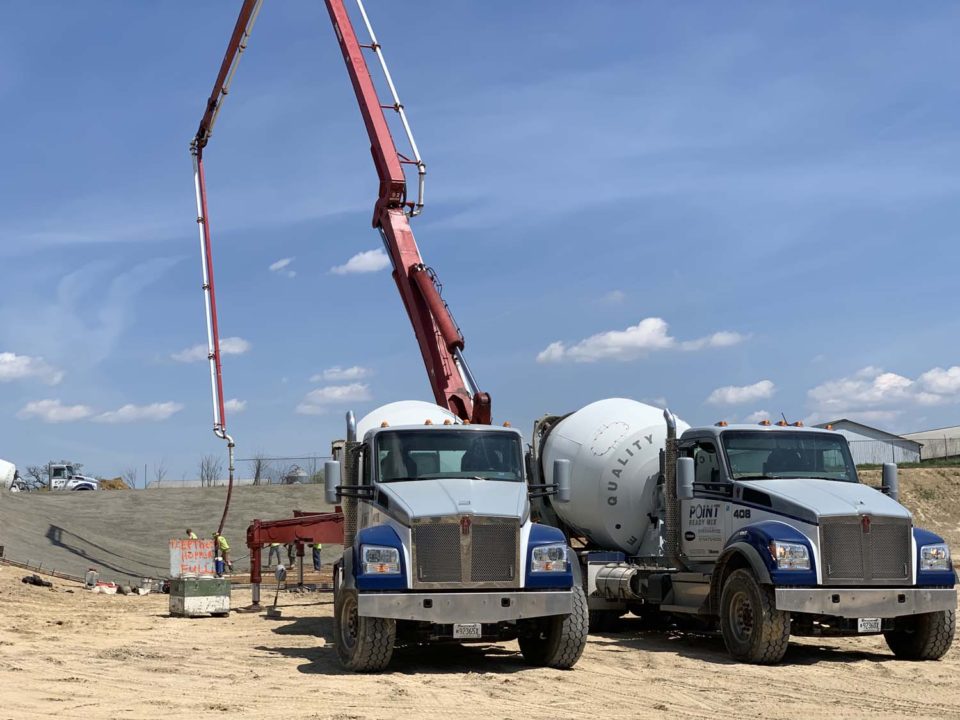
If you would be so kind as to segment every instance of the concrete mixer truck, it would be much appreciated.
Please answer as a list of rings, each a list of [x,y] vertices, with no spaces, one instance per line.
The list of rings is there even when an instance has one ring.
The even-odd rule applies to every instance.
[[[524,659],[532,665],[569,669],[578,661],[587,640],[589,618],[577,561],[561,530],[531,521],[529,494],[550,496],[564,502],[569,485],[566,460],[557,461],[558,483],[532,490],[525,480],[521,433],[511,428],[463,423],[455,414],[431,403],[405,400],[374,410],[357,424],[349,414],[346,440],[338,461],[325,464],[326,501],[342,503],[344,515],[344,553],[334,570],[335,613],[334,630],[335,646],[343,666],[356,671],[376,671],[387,667],[396,643],[499,641],[517,639]]]
[[[738,661],[775,664],[784,657],[790,636],[882,634],[896,657],[931,661],[945,655],[955,633],[956,578],[947,544],[937,535],[914,526],[911,513],[899,503],[896,465],[885,465],[881,490],[861,485],[844,436],[831,430],[776,423],[690,427],[666,411],[626,399],[607,399],[565,416],[545,416],[536,423],[527,462],[532,490],[553,484],[556,463],[568,460],[572,476],[569,503],[544,494],[534,500],[534,517],[560,527],[576,544],[593,630],[631,610],[654,626],[666,626],[679,616],[693,616],[718,624],[728,652]]]

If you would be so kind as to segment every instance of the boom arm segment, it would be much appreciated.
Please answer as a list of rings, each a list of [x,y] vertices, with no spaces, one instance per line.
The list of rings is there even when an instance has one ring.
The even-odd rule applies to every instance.
[[[463,419],[478,423],[490,423],[490,396],[480,391],[462,355],[464,339],[441,295],[435,273],[424,264],[411,229],[408,215],[415,216],[422,206],[423,177],[425,170],[383,56],[381,47],[374,35],[361,0],[357,1],[372,41],[364,46],[359,42],[342,0],[325,0],[371,143],[371,151],[380,182],[379,195],[374,209],[373,226],[379,229],[393,266],[393,276],[414,330],[437,403],[448,408]],[[383,105],[380,101],[363,54],[363,48],[371,49],[378,56],[394,100],[393,105]],[[411,160],[398,152],[383,111],[386,107],[399,113],[416,160]],[[416,165],[420,174],[417,203],[408,202],[404,164]]]

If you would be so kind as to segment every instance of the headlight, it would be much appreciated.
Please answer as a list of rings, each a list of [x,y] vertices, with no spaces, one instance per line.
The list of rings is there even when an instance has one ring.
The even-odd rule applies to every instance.
[[[400,558],[398,549],[390,547],[363,545],[361,549],[363,574],[400,574]]]
[[[808,550],[806,546],[802,544],[777,541],[772,541],[769,546],[769,550],[779,569],[786,570],[810,570],[810,559]]]
[[[555,544],[553,545],[544,545],[534,547],[532,553],[532,561],[531,572],[566,572],[568,569],[568,564],[566,560],[566,552],[567,548],[565,544]]]
[[[920,552],[921,566],[921,570],[951,570],[950,552],[946,543],[930,545],[922,546]]]

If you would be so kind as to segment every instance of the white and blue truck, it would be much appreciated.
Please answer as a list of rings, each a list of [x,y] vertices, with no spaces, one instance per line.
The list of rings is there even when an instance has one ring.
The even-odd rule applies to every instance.
[[[335,647],[342,665],[351,671],[370,672],[386,669],[396,646],[438,642],[485,642],[517,639],[524,659],[533,665],[567,669],[577,663],[588,637],[588,612],[578,564],[561,530],[531,521],[530,497],[548,494],[561,504],[569,492],[569,463],[559,461],[556,484],[534,488],[526,482],[522,436],[510,427],[464,424],[452,412],[431,403],[407,400],[374,410],[357,424],[348,413],[347,439],[337,454],[340,460],[325,465],[326,500],[341,504],[344,515],[344,551],[334,568],[335,617],[334,628]]]
[[[535,517],[561,528],[576,544],[593,630],[601,629],[629,611],[646,620],[649,627],[667,626],[682,615],[718,624],[728,652],[738,661],[775,664],[784,657],[790,636],[836,636],[881,634],[897,658],[935,661],[948,651],[955,635],[956,577],[947,543],[933,533],[914,526],[910,511],[899,503],[896,466],[885,466],[881,490],[860,483],[845,437],[831,430],[776,423],[690,427],[666,411],[623,398],[599,401],[567,416],[546,416],[537,421],[527,462],[532,490],[553,484],[555,462],[569,461],[572,474],[569,503],[535,491]]]

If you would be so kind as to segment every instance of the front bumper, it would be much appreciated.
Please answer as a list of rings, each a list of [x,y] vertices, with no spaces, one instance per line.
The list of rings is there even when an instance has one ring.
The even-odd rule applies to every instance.
[[[894,588],[890,589],[842,588],[775,588],[776,609],[785,611],[850,618],[874,617],[887,618],[957,609],[957,593],[956,589],[936,588]]]
[[[438,624],[465,623],[493,623],[545,616],[570,614],[573,610],[573,597],[570,589],[561,591],[452,592],[418,593],[360,593],[358,599],[358,612],[360,616],[432,622]]]

